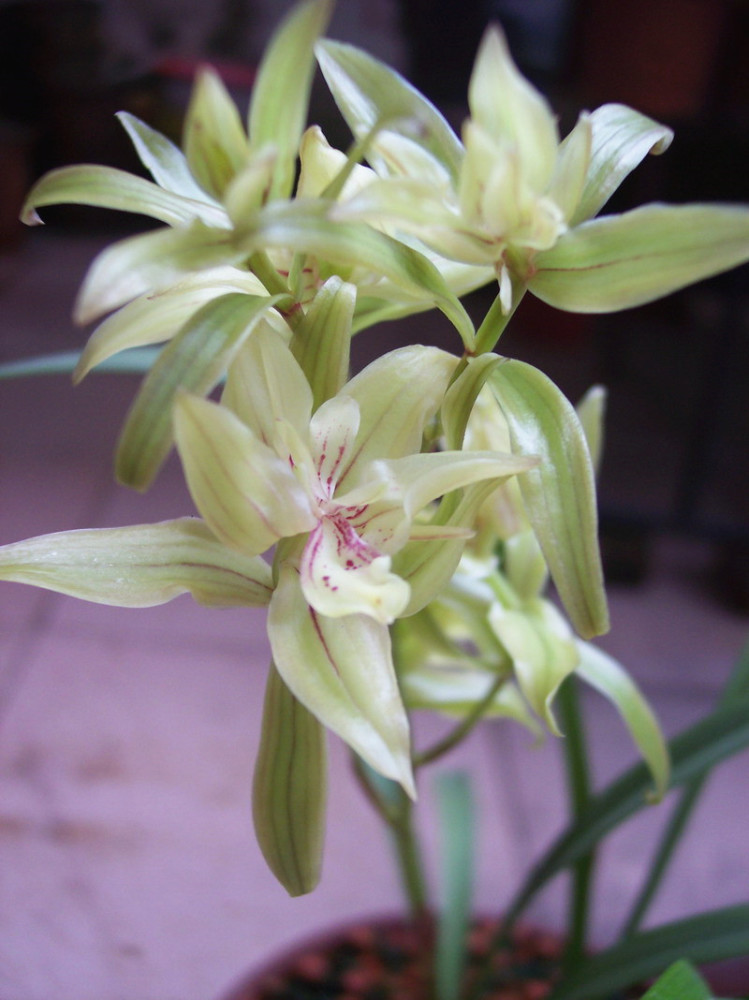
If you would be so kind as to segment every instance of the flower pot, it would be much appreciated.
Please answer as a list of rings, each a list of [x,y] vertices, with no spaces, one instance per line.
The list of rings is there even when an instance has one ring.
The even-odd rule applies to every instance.
[[[317,936],[290,950],[258,972],[237,983],[221,1000],[355,1000],[425,1000],[430,995],[428,988],[433,928],[398,919],[355,924]],[[562,949],[561,941],[553,935],[536,929],[521,927],[514,933],[512,951],[499,953],[493,961],[487,988],[481,992],[482,1000],[542,1000],[549,993],[557,972]],[[499,921],[494,919],[479,919],[473,923],[468,940],[468,979],[475,977],[479,963],[486,953]]]

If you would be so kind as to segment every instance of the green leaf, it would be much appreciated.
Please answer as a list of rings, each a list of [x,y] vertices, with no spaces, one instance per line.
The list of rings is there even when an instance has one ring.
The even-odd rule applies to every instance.
[[[208,193],[220,199],[231,180],[247,164],[249,157],[249,146],[237,108],[217,73],[208,67],[198,72],[185,119],[183,145],[191,173]]]
[[[200,222],[194,222],[185,228],[160,230],[141,234],[121,240],[108,247],[95,258],[79,291],[74,310],[74,320],[82,326],[144,293],[159,291],[192,273],[227,264],[236,264],[245,259],[246,252],[234,243],[232,233],[227,229],[209,227]]]
[[[291,693],[271,663],[266,688],[260,744],[255,766],[253,786],[253,818],[258,844],[272,872],[292,897],[310,893],[318,883],[321,871],[327,794],[327,757],[324,731],[317,720]]]
[[[81,355],[78,351],[66,351],[7,362],[0,366],[0,379],[35,376],[41,375],[71,374],[79,363]],[[158,349],[143,348],[125,351],[115,358],[111,358],[101,363],[99,370],[103,372],[124,373],[141,373],[149,369],[158,355]]]
[[[150,181],[114,167],[94,165],[75,165],[56,169],[45,174],[31,189],[22,209],[21,219],[29,225],[42,222],[35,210],[44,206],[63,203],[90,205],[146,215],[172,226],[184,225],[198,218],[208,225],[221,225],[226,217],[222,209],[169,192]]]
[[[514,453],[539,456],[541,464],[518,477],[527,513],[540,544],[557,589],[575,627],[584,638],[607,632],[609,622],[597,534],[597,513],[593,469],[584,432],[574,409],[554,383],[538,370],[520,361],[508,360],[491,373],[488,380],[507,420]]]
[[[214,199],[199,185],[190,171],[185,154],[165,136],[130,113],[122,111],[117,113],[117,117],[129,136],[143,165],[151,174],[156,183],[166,191],[213,206],[217,210],[221,210],[220,203]]]
[[[590,958],[560,984],[551,994],[550,1000],[593,1000],[614,994],[618,990],[648,979],[661,972],[663,968],[680,959],[686,959],[699,964],[735,957],[749,953],[749,905],[738,905],[717,910],[664,925],[638,934]],[[685,1000],[685,994],[679,994],[679,1000]]]
[[[0,547],[0,579],[27,584],[97,603],[126,607],[148,607],[165,603],[188,591],[198,603],[210,606],[264,606],[269,603],[272,587],[270,568],[262,559],[246,557],[227,548],[214,536],[203,522],[195,518],[181,518],[176,520],[127,527],[76,530],[40,536]]]
[[[267,145],[273,145],[279,151],[270,192],[271,198],[288,198],[292,192],[296,171],[296,161],[299,142],[307,120],[309,97],[314,70],[314,43],[321,33],[325,31],[332,11],[332,0],[313,0],[294,7],[272,39],[262,61],[253,89],[249,112],[248,129],[253,151],[257,152]]]
[[[643,304],[749,261],[749,209],[737,206],[695,204],[679,206],[651,204],[623,214],[598,218],[582,224],[564,234],[553,248],[537,255],[528,288],[542,300],[558,308],[581,313],[609,312]]]
[[[463,155],[462,144],[440,112],[417,90],[402,77],[380,61],[353,46],[325,39],[317,44],[316,51],[320,68],[341,112],[356,138],[361,140],[379,126],[399,132],[423,146],[443,165],[455,181],[458,176]]]
[[[510,908],[511,915],[515,917],[552,877],[575,861],[603,839],[607,833],[647,805],[652,778],[645,764],[637,764],[591,799],[584,816],[564,830],[534,867]],[[671,788],[678,787],[708,772],[724,760],[749,746],[749,698],[745,695],[734,700],[731,705],[718,709],[670,741],[668,747],[671,764]]]
[[[356,287],[333,276],[321,287],[307,309],[303,320],[295,328],[291,346],[292,352],[305,373],[313,392],[315,409],[338,393],[348,378],[353,314],[356,303]]]
[[[470,921],[473,874],[473,859],[475,844],[475,818],[469,778],[464,772],[450,772],[438,776],[436,783],[438,812],[442,846],[442,863],[444,900],[438,923],[435,962],[437,1000],[456,1000],[460,995],[467,950],[466,939]]]
[[[118,443],[116,458],[116,474],[119,482],[139,490],[145,490],[153,480],[172,445],[172,406],[177,391],[184,390],[198,394],[208,394],[225,374],[232,355],[238,348],[257,320],[276,300],[272,298],[230,293],[213,300],[196,312],[173,339],[167,343],[143,383],[130,409]]]
[[[687,961],[679,960],[667,969],[643,996],[641,1000],[713,1000],[712,992],[704,981]]]
[[[582,194],[570,223],[575,226],[597,214],[629,173],[639,165],[646,155],[663,153],[669,146],[673,137],[672,130],[622,104],[607,104],[598,108],[587,117],[592,130],[591,157]]]

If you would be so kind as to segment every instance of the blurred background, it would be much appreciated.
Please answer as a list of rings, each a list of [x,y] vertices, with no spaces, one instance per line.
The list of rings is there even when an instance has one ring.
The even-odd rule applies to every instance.
[[[233,976],[301,933],[354,915],[397,908],[400,900],[381,833],[366,810],[355,808],[345,756],[336,747],[327,872],[319,891],[305,901],[287,901],[272,881],[254,845],[249,820],[249,792],[267,655],[261,614],[207,612],[182,599],[164,608],[132,613],[89,606],[5,584],[0,589],[0,997],[4,1000],[162,1000],[217,995]],[[653,700],[669,733],[707,709],[742,645],[749,611],[749,406],[749,287],[746,267],[649,306],[604,318],[560,314],[528,298],[502,341],[502,352],[538,364],[575,400],[596,381],[610,389],[606,449],[600,484],[602,538],[614,628],[602,643],[625,662]],[[69,321],[73,300],[88,264],[101,247],[148,224],[141,218],[70,206],[44,210],[45,227],[28,230],[16,218],[30,183],[49,167],[87,161],[140,170],[113,113],[125,108],[178,140],[195,68],[206,60],[216,66],[244,111],[263,44],[291,3],[279,0],[0,0],[0,361],[83,346],[86,334]],[[565,133],[581,110],[611,101],[625,102],[675,128],[676,138],[666,155],[650,158],[624,184],[609,207],[617,212],[647,201],[749,201],[749,4],[742,0],[339,0],[329,34],[364,47],[407,75],[460,128],[470,67],[486,22],[500,20],[520,68],[549,96]],[[190,511],[178,468],[172,460],[147,497],[134,496],[111,482],[111,450],[138,379],[94,374],[73,392],[64,376],[0,383],[0,542],[65,528],[154,520]],[[509,726],[489,726],[457,758],[477,770],[483,805],[479,906],[495,908],[507,899],[532,849],[539,849],[560,824],[564,798],[554,741],[536,752]],[[720,771],[656,916],[747,899],[747,768],[743,757]],[[621,914],[619,898],[635,884],[643,844],[658,825],[651,816],[612,845],[596,933],[604,942]],[[356,338],[356,365],[408,338],[459,349],[444,319],[429,315]],[[594,737],[602,748],[596,778],[612,775],[633,758],[629,743],[596,701],[586,702]],[[346,131],[320,85],[314,90],[313,115],[334,144],[347,145]],[[535,918],[558,925],[564,908],[561,896],[539,902]],[[478,292],[467,303],[479,317],[492,293]],[[489,762],[503,759],[499,778]]]

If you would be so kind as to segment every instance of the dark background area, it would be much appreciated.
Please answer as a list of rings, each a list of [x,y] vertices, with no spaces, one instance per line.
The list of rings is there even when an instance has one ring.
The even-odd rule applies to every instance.
[[[666,155],[648,160],[624,185],[606,210],[621,211],[645,201],[749,201],[749,5],[741,0],[577,0],[404,0],[397,2],[340,0],[330,32],[392,62],[441,107],[457,128],[466,113],[465,90],[481,32],[492,18],[502,22],[519,67],[550,96],[565,132],[581,109],[620,100],[672,126],[677,135]],[[656,304],[610,317],[574,317],[528,301],[501,345],[504,352],[538,364],[575,400],[594,381],[610,388],[606,454],[601,483],[603,537],[610,575],[635,581],[647,573],[650,539],[661,533],[677,533],[714,541],[720,596],[741,610],[749,607],[749,483],[746,454],[749,419],[745,398],[749,372],[749,297],[746,267]],[[239,102],[246,102],[252,85],[253,68],[271,29],[291,3],[232,0],[206,7],[176,1],[147,4],[114,0],[15,0],[0,4],[0,254],[12,255],[26,236],[16,217],[23,193],[39,173],[59,164],[88,161],[140,169],[113,114],[124,107],[177,139],[194,69],[202,60],[216,63]],[[118,233],[143,221],[75,207],[51,210],[45,217],[55,231]],[[320,88],[314,111],[334,142],[346,136]],[[451,336],[440,317],[419,321],[419,336],[437,343]],[[477,315],[490,301],[486,291],[470,298]],[[396,326],[389,333],[395,343],[402,333]]]

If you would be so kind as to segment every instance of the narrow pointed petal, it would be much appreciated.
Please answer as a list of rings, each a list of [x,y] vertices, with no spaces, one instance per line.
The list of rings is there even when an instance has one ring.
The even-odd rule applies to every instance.
[[[224,228],[211,228],[197,221],[186,228],[157,230],[121,240],[108,247],[97,256],[88,271],[77,297],[74,309],[74,320],[83,325],[118,307],[144,293],[160,290],[194,272],[227,264],[236,264],[245,259],[245,251],[234,245],[230,231]]]
[[[130,409],[119,439],[116,456],[116,474],[119,482],[142,491],[150,485],[171,448],[173,439],[171,416],[173,400],[180,389],[202,395],[209,393],[224,375],[232,357],[245,338],[249,336],[258,319],[276,300],[230,292],[213,300],[196,312],[164,348],[143,383]]]
[[[233,177],[242,170],[249,158],[249,146],[237,108],[217,73],[211,69],[205,68],[199,72],[194,85],[185,121],[183,146],[191,172],[210,195],[220,199]]]
[[[90,336],[74,372],[74,382],[78,382],[93,368],[122,350],[154,344],[171,339],[202,306],[223,294],[234,291],[256,296],[265,295],[265,290],[252,273],[229,267],[213,269],[188,278],[157,296],[143,296],[124,306],[101,323]]]
[[[613,704],[626,724],[632,738],[651,772],[655,785],[655,795],[660,800],[667,790],[670,770],[668,750],[659,723],[647,701],[628,673],[610,656],[591,644],[579,642],[580,660],[576,672],[580,678],[593,687]]]
[[[555,163],[558,140],[556,121],[547,102],[518,71],[510,55],[504,36],[497,26],[490,26],[484,34],[470,80],[468,101],[472,116],[494,139],[503,141],[517,150],[523,174],[535,191],[542,192],[548,185]]]
[[[45,174],[34,186],[27,197],[21,215],[22,221],[31,224],[42,222],[35,209],[54,204],[81,204],[143,214],[172,226],[184,225],[198,218],[209,225],[222,225],[227,216],[223,209],[164,190],[155,183],[114,167],[95,165],[76,165],[58,168]]]
[[[395,350],[372,362],[346,385],[346,394],[358,402],[361,414],[361,422],[355,450],[339,480],[339,486],[351,489],[357,486],[370,461],[388,457],[395,458],[420,452],[425,424],[436,414],[452,374],[458,363],[458,358],[439,349],[417,345]]]
[[[305,374],[313,392],[315,409],[339,392],[348,377],[353,318],[357,295],[356,287],[333,276],[321,287],[310,304],[301,323],[295,329],[290,348]]]
[[[253,89],[249,113],[248,129],[253,149],[258,150],[267,144],[272,144],[279,150],[270,193],[272,198],[286,198],[290,196],[294,181],[298,146],[307,121],[309,97],[315,65],[314,42],[325,31],[332,12],[332,3],[328,0],[313,0],[295,7],[275,34],[263,58]]]
[[[734,267],[749,260],[749,208],[724,205],[695,205],[672,206],[653,204],[620,215],[603,217],[584,223],[562,236],[554,248],[538,254],[529,289],[542,300],[561,309],[585,313],[609,312],[643,304]]]
[[[252,156],[249,161],[231,180],[224,191],[223,203],[230,218],[235,226],[246,226],[250,218],[267,202],[277,159],[277,150],[273,147],[267,147]]]
[[[324,731],[319,721],[293,696],[272,663],[266,687],[260,745],[255,765],[252,802],[254,826],[259,846],[272,872],[291,896],[303,895],[313,890],[319,881],[322,863],[327,793],[327,757]]]
[[[587,113],[582,113],[573,129],[561,144],[558,152],[557,161],[548,194],[554,203],[561,209],[563,217],[567,223],[575,215],[582,199],[591,164],[592,138],[593,129],[590,117]]]
[[[629,174],[648,154],[661,155],[669,146],[674,135],[671,129],[622,104],[605,104],[590,114],[589,120],[592,133],[590,162],[583,191],[571,220],[571,225],[576,225],[596,215]]]
[[[379,773],[400,783],[410,796],[415,796],[410,757],[410,743],[408,719],[401,699],[393,666],[388,628],[365,615],[354,615],[333,619],[318,614],[306,603],[299,580],[299,571],[287,562],[282,568],[269,610],[268,627],[272,652],[279,672],[292,692],[323,724],[334,732]]]
[[[166,191],[210,205],[217,209],[221,208],[220,203],[214,199],[199,185],[190,171],[185,155],[171,140],[130,113],[122,111],[116,115],[129,137],[143,165],[149,172],[157,184]]]
[[[385,467],[399,489],[406,515],[411,518],[431,502],[447,493],[484,480],[500,481],[538,466],[538,459],[529,455],[504,455],[493,452],[463,451],[446,451],[407,456],[378,463]]]
[[[408,584],[390,571],[391,560],[361,538],[350,523],[343,517],[328,517],[323,519],[309,536],[300,565],[302,590],[308,603],[320,614],[333,618],[357,614],[368,615],[378,622],[389,625],[402,612],[408,603],[410,591]]]
[[[577,630],[586,638],[608,630],[608,614],[597,534],[597,514],[593,468],[585,435],[573,408],[551,380],[530,365],[514,360],[497,367],[488,378],[508,424],[514,453],[537,455],[541,460],[538,466],[520,476],[518,480],[527,512],[562,600]]]
[[[230,368],[222,400],[255,434],[263,442],[273,448],[279,448],[279,434],[283,424],[289,424],[300,438],[306,439],[312,410],[312,393],[300,367],[280,335],[265,322],[261,321],[235,358]]]
[[[356,138],[360,140],[369,135],[377,125],[384,125],[393,131],[397,129],[426,148],[453,178],[457,178],[462,154],[460,141],[442,115],[431,103],[400,75],[370,55],[350,45],[327,39],[318,43],[316,50],[320,68],[339,108]],[[376,164],[377,145],[375,141],[374,152]]]
[[[197,507],[214,533],[228,545],[250,555],[264,552],[281,538],[311,530],[317,523],[307,496],[290,467],[265,445],[228,409],[197,397],[181,394],[176,401],[174,410],[175,438],[189,488]]]
[[[603,454],[604,425],[607,396],[606,390],[603,386],[597,385],[591,387],[577,404],[576,409],[588,446],[594,471],[597,475]]]
[[[531,707],[545,721],[552,734],[561,735],[552,710],[553,700],[561,684],[579,663],[579,654],[575,643],[563,625],[561,618],[550,605],[538,601],[539,610],[537,615],[508,610],[495,603],[490,610],[489,617],[492,628],[512,659],[514,671],[521,690]]]
[[[37,537],[0,547],[0,579],[32,585],[92,602],[125,607],[147,607],[162,604],[184,593],[190,593],[198,603],[211,606],[263,606],[269,603],[272,587],[270,567],[259,557],[247,557],[227,549],[199,519],[181,518],[154,524],[62,532]]]

